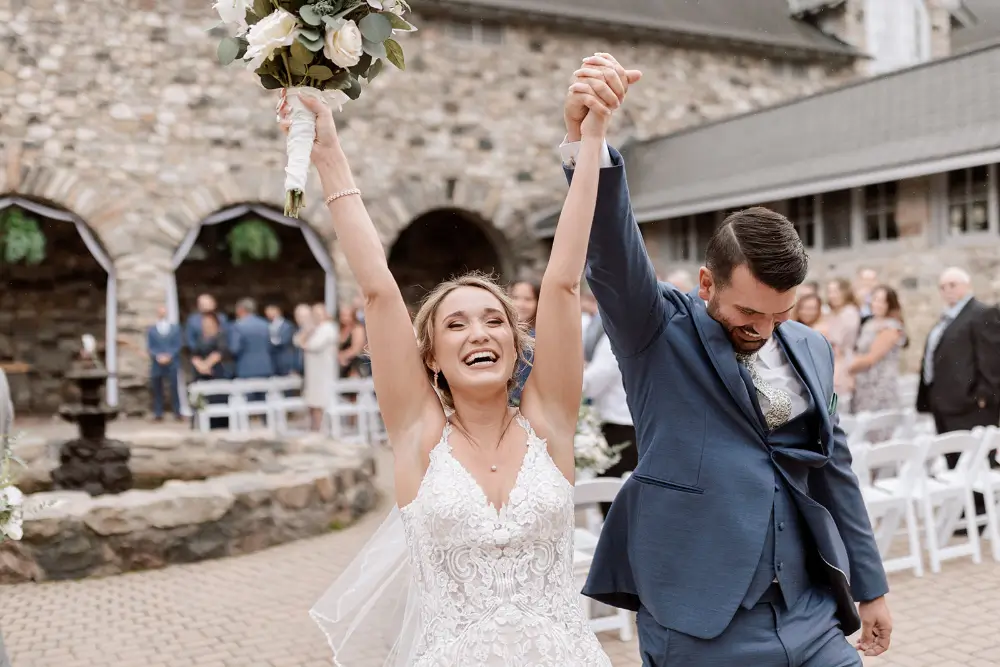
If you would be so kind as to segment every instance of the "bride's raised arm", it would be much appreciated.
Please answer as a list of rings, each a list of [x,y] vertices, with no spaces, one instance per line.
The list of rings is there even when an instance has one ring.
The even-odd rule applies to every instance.
[[[410,317],[399,289],[389,269],[384,250],[355,183],[349,164],[338,139],[331,111],[326,105],[304,95],[301,100],[316,116],[316,142],[312,151],[312,160],[319,174],[339,243],[364,298],[366,325],[375,389],[389,439],[395,449],[400,445],[419,445],[424,417],[432,407],[440,411],[440,403],[429,382],[424,363],[420,357]]]
[[[587,87],[574,84],[569,94],[584,95],[588,112],[582,127],[582,142],[573,179],[557,225],[550,257],[542,279],[536,315],[534,362],[522,396],[522,411],[548,441],[551,455],[564,474],[571,475],[574,468],[573,438],[579,413],[582,389],[583,355],[580,291],[581,281],[598,192],[600,161],[611,112]]]

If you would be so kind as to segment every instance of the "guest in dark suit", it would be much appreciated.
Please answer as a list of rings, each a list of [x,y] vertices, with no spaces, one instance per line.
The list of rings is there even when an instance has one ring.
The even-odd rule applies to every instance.
[[[265,307],[265,314],[269,324],[269,331],[272,361],[275,375],[284,376],[292,374],[296,367],[296,349],[293,340],[296,329],[294,325],[284,317],[279,306],[272,304]]]
[[[168,321],[166,308],[162,305],[158,310],[158,321],[147,330],[147,344],[151,365],[150,372],[154,417],[157,421],[162,420],[164,411],[163,385],[165,381],[169,387],[171,407],[177,420],[181,419],[179,403],[178,385],[179,359],[182,346],[182,337],[179,325]]]
[[[215,313],[222,331],[225,333],[229,323],[224,313],[217,312],[217,305],[214,297],[208,294],[201,294],[197,300],[197,312],[189,316],[185,323],[184,332],[184,343],[188,350],[192,350],[197,347],[202,332],[201,319],[204,313]]]
[[[939,288],[945,307],[939,322],[932,328],[925,347],[916,407],[919,412],[932,413],[938,433],[971,429],[977,426],[996,426],[1000,421],[1000,310],[973,298],[969,273],[959,268],[949,268],[940,275]],[[983,495],[976,493],[977,514],[985,513]],[[946,454],[950,468],[958,462],[958,454]],[[996,466],[995,450],[989,454],[991,465]]]
[[[266,378],[274,375],[274,367],[272,359],[270,333],[267,320],[256,314],[256,304],[253,299],[245,298],[238,302],[236,309],[237,320],[230,325],[228,340],[230,351],[235,363],[235,377],[239,379],[254,378]],[[246,398],[251,401],[264,400],[264,393],[253,393]]]
[[[862,628],[859,648],[870,656],[883,653],[889,646],[891,619],[885,596],[889,588],[837,411],[832,347],[819,333],[788,319],[808,269],[808,259],[792,222],[772,211],[757,207],[731,214],[710,239],[695,290],[687,294],[657,280],[632,210],[622,155],[609,149],[603,159],[594,222],[590,237],[586,277],[600,307],[604,327],[620,368],[638,440],[638,463],[609,510],[583,593],[600,602],[637,611],[640,652],[647,666],[861,667],[862,659],[845,637]],[[561,147],[567,178],[572,179],[589,95],[596,95],[615,109],[629,82],[637,79],[606,54],[586,59],[566,99],[567,142]]]

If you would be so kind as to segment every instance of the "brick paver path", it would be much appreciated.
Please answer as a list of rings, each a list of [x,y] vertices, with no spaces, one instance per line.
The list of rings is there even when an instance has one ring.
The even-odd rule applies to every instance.
[[[100,579],[0,587],[0,624],[14,667],[329,667],[332,661],[323,637],[306,612],[379,523],[384,508],[347,530],[245,556]],[[984,562],[978,566],[965,559],[945,563],[943,573],[917,579],[907,574],[892,575],[892,604],[896,628],[892,650],[882,658],[866,660],[866,666],[923,667],[1000,667],[1000,565],[991,560],[986,549]],[[621,643],[614,634],[600,637],[617,667],[639,666],[635,642]]]

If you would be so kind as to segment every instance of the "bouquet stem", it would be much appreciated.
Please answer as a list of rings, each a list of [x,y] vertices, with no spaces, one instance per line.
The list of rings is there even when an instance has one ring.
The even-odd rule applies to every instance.
[[[315,140],[315,115],[301,102],[301,96],[308,95],[322,100],[320,91],[311,87],[301,86],[287,89],[286,99],[290,109],[290,127],[287,137],[286,147],[287,159],[285,170],[285,195],[284,215],[297,219],[304,204],[304,193],[309,170],[312,147]]]

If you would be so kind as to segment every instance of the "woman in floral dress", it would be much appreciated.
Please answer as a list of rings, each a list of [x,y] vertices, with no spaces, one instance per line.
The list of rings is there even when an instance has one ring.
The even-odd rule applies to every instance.
[[[855,384],[851,408],[854,413],[896,409],[900,408],[898,382],[901,350],[906,340],[901,309],[897,293],[891,287],[879,286],[873,291],[871,303],[872,317],[864,323],[859,334],[856,351],[848,370],[854,378]],[[873,434],[877,440],[892,436],[888,434]]]

